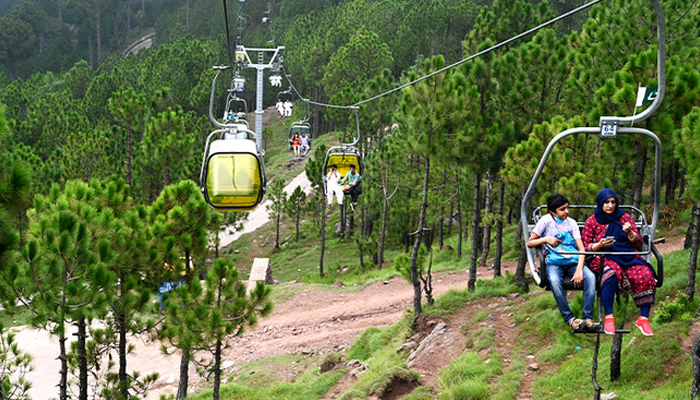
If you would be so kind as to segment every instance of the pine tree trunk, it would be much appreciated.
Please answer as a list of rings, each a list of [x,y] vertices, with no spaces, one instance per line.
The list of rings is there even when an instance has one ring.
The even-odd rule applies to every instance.
[[[298,208],[296,215],[296,243],[300,242],[299,241],[299,234],[300,216],[300,211]]]
[[[468,291],[474,291],[475,287],[477,271],[477,267],[479,251],[480,214],[480,185],[481,177],[480,173],[475,175],[474,192],[473,212],[472,221],[472,245],[469,277],[468,284]]]
[[[632,205],[637,208],[639,208],[642,200],[642,193],[644,181],[644,172],[646,167],[647,157],[647,149],[643,146],[636,146],[636,153],[634,165],[633,169],[634,171],[634,175],[636,178],[633,183]]]
[[[447,228],[447,234],[448,238],[451,234],[452,230],[453,219],[454,213],[454,200],[453,198],[450,202],[450,207],[448,223]]]
[[[87,335],[86,322],[84,317],[80,317],[77,322],[78,331],[77,338],[78,357],[79,377],[79,400],[88,400],[88,369],[87,364],[86,341]]]
[[[325,277],[324,276],[324,265],[325,243],[325,236],[326,214],[326,199],[324,195],[322,198],[322,206],[321,229],[321,233],[320,231],[321,239],[321,246],[319,264],[319,273],[321,278]]]
[[[498,218],[496,224],[496,248],[494,258],[494,277],[501,277],[501,261],[503,249],[503,215],[504,203],[505,183],[501,180],[498,198],[497,216]]]
[[[186,33],[190,34],[190,0],[187,0],[186,3],[185,17],[186,21]]]
[[[100,12],[98,9],[96,12],[96,28],[97,52],[96,56],[98,65],[101,63],[102,59],[101,57],[102,53],[102,48],[101,25]]]
[[[492,194],[492,177],[490,172],[487,172],[486,175],[484,203],[485,202],[484,210],[485,210],[486,219],[483,223],[482,249],[481,257],[479,266],[483,268],[487,267],[487,260],[490,249],[491,233],[492,222],[490,216],[491,212]]]
[[[524,242],[521,235],[521,239],[516,239],[516,244],[520,249],[518,258],[518,262],[515,275],[515,281],[516,285],[524,291],[527,292],[529,291],[529,286],[527,280],[525,276],[525,270],[527,262],[527,256],[525,247]],[[522,232],[522,226],[519,224],[525,223],[524,221],[520,221],[518,225],[518,232]]]
[[[698,335],[694,341],[691,351],[692,365],[692,374],[693,378],[691,395],[692,399],[696,399],[700,398],[700,335]]]
[[[692,239],[696,228],[694,215],[698,211],[696,211],[700,206],[696,203],[692,206],[692,211],[691,215],[693,215],[689,224],[684,240],[684,249],[690,249],[692,244]]]
[[[439,218],[438,227],[438,240],[439,248],[442,249],[444,245],[444,231],[445,209],[445,205],[444,201],[441,201],[440,204]],[[442,190],[446,192],[447,172],[443,172],[442,186]]]
[[[700,207],[697,203],[693,206],[692,215],[693,222],[692,224],[695,228],[692,235],[690,257],[689,262],[687,283],[685,293],[692,301],[694,299],[695,287],[695,278],[697,267],[698,252],[700,245],[700,229],[696,229],[700,224]]]
[[[221,375],[222,341],[220,340],[216,340],[215,347],[215,352],[214,356],[215,360],[214,367],[213,397],[213,400],[219,400],[220,389],[221,379]]]
[[[386,237],[386,221],[387,217],[388,201],[386,197],[387,193],[385,188],[385,194],[383,202],[381,224],[381,228],[380,243],[378,260],[376,265],[378,270],[381,270],[384,260],[384,253]]]
[[[418,227],[415,233],[415,238],[410,260],[411,278],[414,290],[414,296],[413,300],[414,306],[414,311],[413,328],[417,326],[418,319],[422,313],[422,307],[421,303],[422,293],[417,263],[418,253],[422,238],[425,222],[427,210],[428,187],[429,183],[430,161],[429,156],[426,156],[424,166],[424,175],[423,192],[419,216]]]
[[[665,196],[665,204],[672,204],[675,200],[675,196],[676,188],[678,183],[678,179],[679,161],[674,158],[671,162],[667,169],[666,189]]]
[[[60,372],[59,391],[59,400],[67,400],[67,379],[68,369],[67,356],[66,343],[67,339],[65,335],[65,330],[62,330],[59,336],[59,358],[61,366]]]
[[[96,69],[94,59],[94,53],[92,35],[88,35],[88,61],[90,66],[93,70]],[[12,79],[12,76],[10,76],[10,79]]]
[[[456,173],[456,200],[457,208],[458,223],[459,225],[458,230],[458,234],[457,257],[460,261],[462,254],[462,246],[464,238],[463,220],[463,216],[461,208],[460,178],[458,170]]]
[[[280,249],[279,237],[280,235],[280,217],[281,211],[278,211],[276,214],[276,236],[275,249],[278,250]]]
[[[181,357],[180,368],[179,384],[176,396],[176,400],[182,400],[187,397],[188,383],[189,377],[188,373],[189,363],[189,351],[183,349],[183,353]]]
[[[119,390],[124,400],[129,398],[128,386],[127,363],[127,337],[126,316],[123,310],[119,310],[116,317],[116,322],[119,338],[118,347],[119,369],[118,375],[119,381]],[[121,272],[119,281],[120,289],[120,299],[124,300],[126,296],[124,272]]]

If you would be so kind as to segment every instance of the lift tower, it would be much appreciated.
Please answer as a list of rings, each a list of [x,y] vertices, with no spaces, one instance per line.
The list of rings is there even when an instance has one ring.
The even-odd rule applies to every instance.
[[[279,69],[283,59],[280,53],[286,47],[282,46],[277,46],[273,48],[247,48],[239,44],[236,48],[236,53],[235,58],[240,67],[245,68],[253,68],[257,70],[256,87],[255,131],[257,145],[258,149],[262,149],[263,127],[263,99],[264,69]],[[253,60],[250,56],[251,54],[256,55],[257,62],[253,62]]]

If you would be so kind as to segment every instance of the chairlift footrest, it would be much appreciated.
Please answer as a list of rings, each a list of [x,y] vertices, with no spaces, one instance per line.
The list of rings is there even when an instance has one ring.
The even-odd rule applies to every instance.
[[[582,330],[584,329],[576,330],[572,330],[573,335],[574,334],[605,334],[604,330],[602,328],[599,330]],[[622,334],[628,334],[632,332],[628,329],[619,329],[615,331],[617,335],[617,333]],[[610,336],[614,336],[612,335],[607,335]]]

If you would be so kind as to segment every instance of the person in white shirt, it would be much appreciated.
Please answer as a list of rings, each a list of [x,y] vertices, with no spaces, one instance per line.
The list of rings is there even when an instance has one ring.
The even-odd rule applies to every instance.
[[[343,192],[339,183],[341,177],[336,165],[331,165],[328,173],[326,177],[327,185],[327,189],[328,207],[330,208],[332,204],[334,193],[337,197],[337,202],[341,207],[343,203]]]
[[[284,116],[284,111],[285,113],[284,106],[284,105],[280,99],[278,99],[276,104],[276,108],[279,114],[279,115]]]

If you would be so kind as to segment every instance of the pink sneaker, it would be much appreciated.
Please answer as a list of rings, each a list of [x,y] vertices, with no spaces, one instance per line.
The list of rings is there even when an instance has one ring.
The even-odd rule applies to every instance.
[[[635,324],[640,330],[643,335],[648,336],[652,336],[655,334],[654,333],[650,326],[648,318],[643,317],[639,317]]]
[[[610,335],[614,335],[616,330],[615,327],[615,321],[613,316],[606,316],[604,320],[604,333]]]

